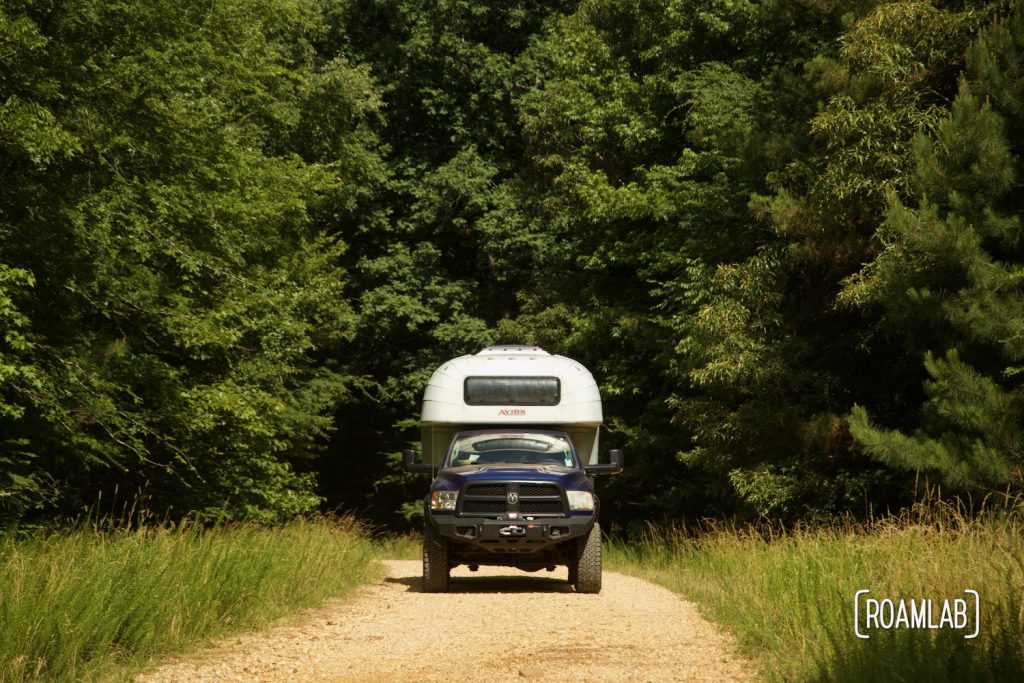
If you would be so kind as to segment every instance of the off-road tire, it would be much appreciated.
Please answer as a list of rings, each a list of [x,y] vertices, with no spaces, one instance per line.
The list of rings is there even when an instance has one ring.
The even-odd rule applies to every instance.
[[[437,533],[429,519],[425,523],[423,542],[423,592],[447,592],[449,588],[449,566],[448,552],[449,540]]]
[[[599,524],[595,522],[587,537],[580,540],[575,563],[575,567],[570,566],[569,573],[576,591],[580,593],[599,593],[602,585],[602,569],[601,530]]]

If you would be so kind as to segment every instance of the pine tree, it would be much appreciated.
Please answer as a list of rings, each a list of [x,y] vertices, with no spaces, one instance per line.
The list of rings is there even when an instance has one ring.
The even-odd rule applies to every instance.
[[[888,429],[872,425],[865,407],[857,406],[849,420],[854,438],[877,459],[902,468],[937,472],[947,484],[960,488],[1021,487],[1024,482],[1024,252],[1022,172],[1024,150],[1024,8],[1019,3],[1011,16],[983,30],[967,52],[967,69],[950,112],[930,136],[919,135],[914,145],[917,163],[915,205],[909,206],[890,195],[886,221],[879,234],[884,246],[879,256],[849,286],[864,298],[881,304],[889,330],[903,335],[909,346],[922,355],[927,376],[918,420],[907,429]],[[878,415],[883,422],[893,416]]]
[[[856,402],[884,407],[901,416],[914,401],[902,388],[920,385],[920,356],[908,356],[899,343],[877,333],[878,311],[848,305],[863,292],[841,284],[876,254],[871,239],[885,215],[887,192],[908,196],[915,163],[914,133],[932,126],[945,115],[944,98],[952,98],[964,52],[989,10],[981,7],[948,8],[929,2],[898,2],[865,7],[836,42],[836,51],[821,50],[792,77],[795,105],[810,106],[810,111],[792,124],[799,151],[791,163],[767,176],[770,192],[752,198],[751,207],[767,234],[758,250],[743,261],[719,265],[712,279],[708,299],[695,318],[694,344],[702,357],[690,378],[700,391],[678,399],[678,419],[694,431],[693,447],[683,455],[687,463],[727,480],[744,508],[753,514],[790,519],[843,510],[863,510],[866,502],[900,505],[910,477],[874,462],[852,440],[844,417]]]

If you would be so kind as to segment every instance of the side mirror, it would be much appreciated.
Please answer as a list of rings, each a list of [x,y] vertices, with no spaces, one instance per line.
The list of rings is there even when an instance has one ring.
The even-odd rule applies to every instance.
[[[620,449],[613,449],[609,451],[610,461],[615,468],[617,473],[621,472],[624,466],[624,451]]]
[[[402,453],[403,457],[403,467],[406,471],[414,473],[432,473],[433,469],[432,465],[428,463],[416,463],[416,452],[412,449],[403,449]]]
[[[598,464],[588,465],[584,467],[585,473],[589,475],[606,474],[614,475],[619,473],[623,470],[624,456],[623,450],[618,449],[613,449],[609,451],[609,458],[610,462],[606,464]]]

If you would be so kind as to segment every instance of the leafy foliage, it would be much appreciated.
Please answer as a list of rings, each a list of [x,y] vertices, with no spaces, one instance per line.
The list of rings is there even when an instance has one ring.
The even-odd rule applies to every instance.
[[[918,396],[916,368],[899,341],[870,308],[856,306],[857,295],[845,284],[875,252],[874,236],[883,222],[886,197],[904,192],[913,167],[915,135],[926,135],[942,116],[944,100],[973,31],[985,18],[987,10],[942,8],[930,3],[889,3],[870,8],[843,33],[837,55],[818,54],[807,63],[803,76],[807,89],[824,103],[811,118],[797,160],[771,178],[773,193],[752,198],[753,213],[772,227],[772,237],[744,262],[720,266],[712,284],[713,295],[697,316],[697,338],[704,360],[690,375],[703,391],[691,401],[679,401],[680,417],[696,425],[696,446],[684,456],[691,463],[729,478],[751,512],[776,518],[790,519],[852,509],[867,513],[872,504],[903,504],[915,491],[899,474],[874,464],[852,438],[843,417],[857,401],[885,404],[892,414],[904,414]]]
[[[1024,144],[1018,119],[1024,95],[1019,75],[1024,67],[1024,10],[1018,9],[1008,18],[985,29],[967,52],[967,69],[948,115],[937,126],[933,136],[918,136],[915,143],[916,185],[911,207],[891,196],[885,224],[878,234],[885,247],[856,284],[884,311],[890,325],[906,333],[916,354],[922,354],[928,377],[917,423],[911,434],[872,426],[863,407],[853,410],[852,432],[870,453],[887,463],[908,469],[936,471],[952,487],[1020,487],[1024,482],[1024,393],[1019,372],[1024,356],[1021,332],[1024,327],[1024,300],[1020,176]]]
[[[602,490],[607,528],[627,528],[657,517],[732,515],[796,519],[905,503],[913,497],[915,471],[935,471],[953,486],[1019,487],[1021,466],[1020,171],[1022,116],[1019,9],[1003,0],[894,2],[650,0],[517,1],[279,0],[129,4],[74,0],[65,3],[5,2],[0,24],[0,523],[77,510],[111,489],[149,492],[152,506],[216,517],[275,519],[318,506],[344,507],[396,526],[407,524],[420,485],[399,470],[397,451],[415,438],[416,407],[429,372],[446,359],[496,341],[535,343],[578,359],[598,375],[610,420],[604,445],[627,447],[631,466]]]
[[[5,342],[23,357],[4,378],[5,460],[15,466],[31,457],[33,471],[50,475],[64,509],[94,502],[98,491],[114,487],[148,490],[156,503],[213,516],[268,518],[311,510],[317,503],[309,476],[296,474],[289,462],[310,453],[315,440],[331,427],[323,411],[347,391],[343,372],[313,363],[313,350],[342,340],[352,327],[352,312],[342,293],[341,242],[311,225],[309,211],[325,198],[345,191],[335,170],[364,163],[358,148],[326,165],[306,162],[279,143],[322,112],[327,98],[357,126],[376,106],[365,75],[350,69],[349,80],[363,81],[362,91],[338,87],[343,63],[317,64],[309,40],[323,29],[315,6],[309,3],[119,4],[80,2],[4,7],[1,134],[4,183],[0,195],[0,259],[16,268],[3,270],[5,286],[16,285],[3,313],[15,326]]]

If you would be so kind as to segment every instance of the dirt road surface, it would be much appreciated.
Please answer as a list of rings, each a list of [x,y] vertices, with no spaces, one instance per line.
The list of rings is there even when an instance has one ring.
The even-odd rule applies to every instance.
[[[733,641],[698,615],[695,607],[664,588],[621,574],[605,572],[600,595],[576,594],[567,583],[566,568],[529,574],[513,569],[484,567],[472,574],[465,566],[453,570],[450,594],[428,594],[420,591],[421,563],[410,561],[388,561],[388,576],[380,583],[363,588],[345,600],[337,600],[267,630],[228,639],[218,647],[173,662],[136,680],[144,683],[238,681],[426,682],[501,681],[716,681],[755,680],[754,667],[737,655]]]

